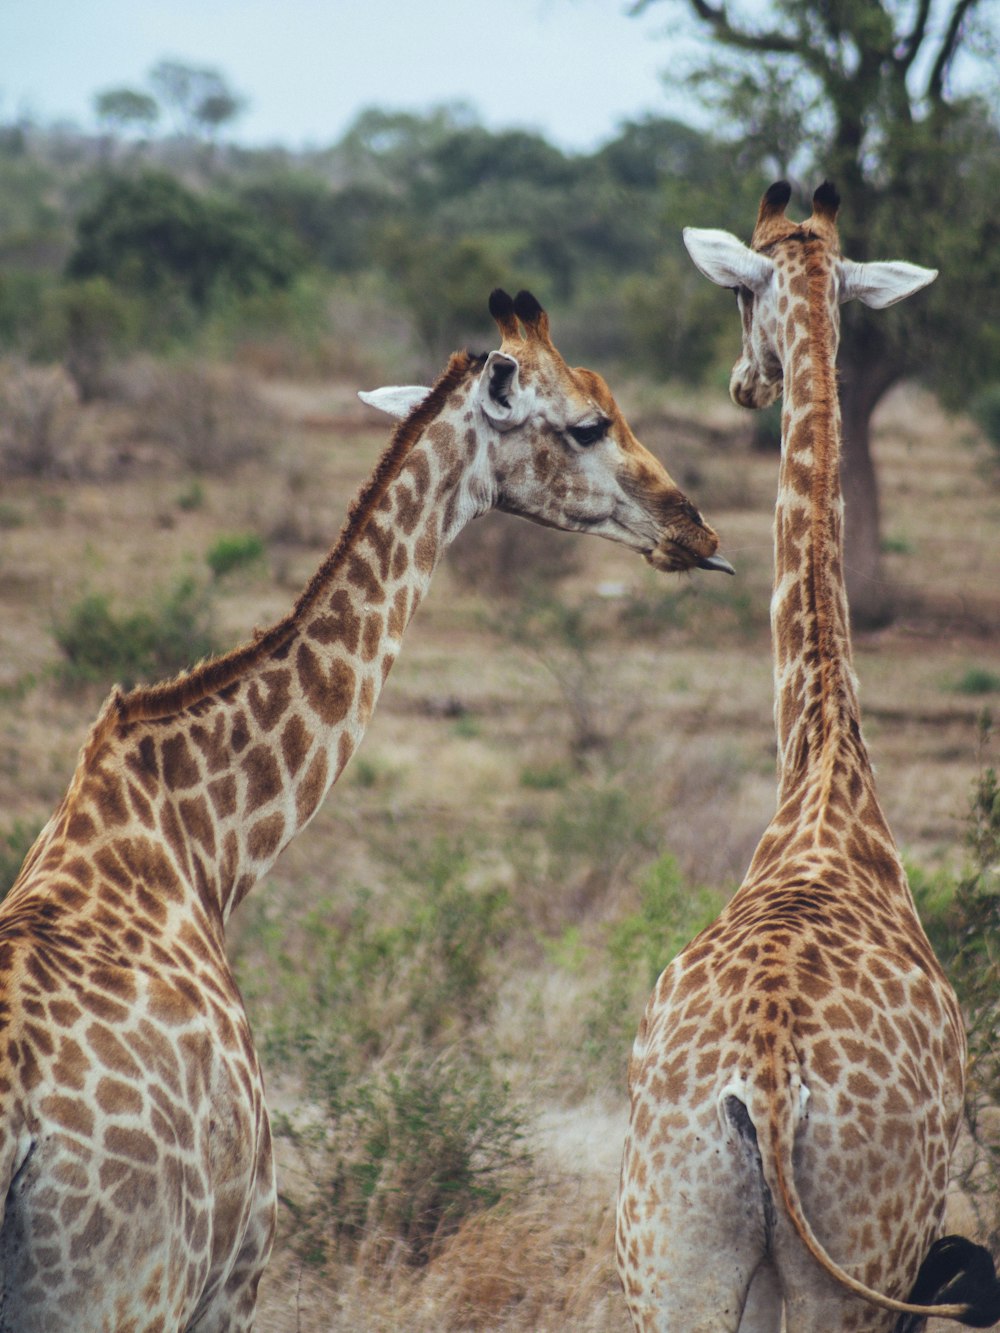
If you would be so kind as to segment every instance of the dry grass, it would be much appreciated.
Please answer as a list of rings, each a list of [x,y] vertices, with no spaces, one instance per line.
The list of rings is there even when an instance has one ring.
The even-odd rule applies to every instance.
[[[490,963],[494,1000],[468,1039],[489,1047],[529,1117],[537,1183],[462,1224],[419,1271],[396,1265],[375,1277],[335,1253],[317,1268],[297,1256],[294,1211],[283,1206],[278,1250],[262,1289],[259,1327],[276,1333],[344,1330],[554,1330],[624,1333],[627,1323],[611,1269],[611,1216],[626,1105],[618,1072],[588,1054],[608,929],[639,908],[641,877],[668,850],[689,882],[725,893],[737,883],[774,803],[774,762],[767,610],[776,461],[741,447],[746,421],[721,400],[683,403],[694,425],[665,416],[667,399],[635,390],[640,432],[719,530],[739,579],[705,575],[667,580],[610,544],[560,536],[557,601],[582,615],[582,642],[554,636],[540,651],[517,630],[526,603],[510,591],[510,546],[497,521],[459,570],[445,563],[413,627],[360,754],[313,824],[231,926],[231,950],[248,976],[263,962],[261,923],[296,923],[320,899],[349,908],[363,889],[378,903],[433,835],[465,853],[469,888],[505,888],[516,919]],[[217,587],[216,634],[228,646],[283,613],[337,531],[350,498],[381,450],[390,426],[357,406],[352,387],[273,381],[258,388],[278,420],[263,452],[239,450],[223,476],[194,477],[181,454],[159,448],[126,402],[76,408],[75,430],[95,446],[85,478],[11,478],[0,505],[0,810],[0,825],[43,820],[62,794],[101,691],[66,694],[54,677],[53,621],[87,590],[141,606],[182,572],[208,577],[203,558],[221,533],[256,532],[268,541],[268,559]],[[1000,587],[1000,493],[984,474],[964,423],[947,420],[922,393],[900,390],[885,404],[875,428],[887,535],[894,540],[886,563],[902,613],[889,628],[855,643],[866,729],[889,819],[907,856],[928,868],[957,862],[970,785],[977,771],[976,715],[998,696],[970,697],[951,688],[970,667],[995,667]],[[299,1206],[309,1193],[298,1157],[283,1143],[281,1191]],[[272,1103],[288,1111],[301,1096],[294,1068],[271,1068]],[[599,741],[581,749],[569,696],[583,692]],[[604,821],[599,852],[586,838],[599,814]],[[269,1018],[263,1007],[254,1017],[262,1036]]]

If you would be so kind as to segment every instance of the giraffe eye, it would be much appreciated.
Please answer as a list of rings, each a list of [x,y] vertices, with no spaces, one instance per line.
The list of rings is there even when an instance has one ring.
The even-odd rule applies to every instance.
[[[578,446],[587,447],[596,443],[606,435],[609,423],[602,419],[594,423],[567,428],[567,433]]]

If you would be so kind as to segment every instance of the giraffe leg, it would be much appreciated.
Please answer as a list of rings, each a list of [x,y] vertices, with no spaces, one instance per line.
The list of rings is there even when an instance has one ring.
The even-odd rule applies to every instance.
[[[742,1317],[738,1327],[738,1333],[782,1333],[783,1297],[777,1271],[771,1261],[763,1261],[753,1276]]]
[[[820,1329],[836,1330],[840,1333],[892,1333],[897,1318],[895,1314],[870,1304],[848,1293],[821,1269],[805,1250],[785,1219],[779,1219],[775,1248],[785,1302],[785,1333],[813,1333]]]
[[[673,1139],[656,1191],[643,1191],[643,1139],[664,1133],[654,1118],[649,1131],[630,1133],[624,1160],[618,1218],[618,1266],[633,1324],[640,1333],[732,1333],[749,1328],[754,1333],[777,1333],[780,1325],[761,1322],[745,1326],[741,1322],[753,1278],[766,1258],[767,1226],[761,1181],[754,1157],[739,1141],[723,1139],[718,1123],[695,1126],[695,1132]],[[764,1301],[764,1288],[755,1300]]]

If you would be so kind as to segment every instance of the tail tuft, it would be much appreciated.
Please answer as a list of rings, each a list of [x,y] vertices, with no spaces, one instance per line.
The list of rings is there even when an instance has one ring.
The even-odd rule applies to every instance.
[[[961,1236],[948,1235],[935,1242],[927,1252],[907,1301],[915,1305],[966,1304],[966,1310],[960,1321],[965,1327],[988,1328],[1000,1320],[1000,1284],[992,1257],[986,1249]],[[905,1316],[897,1323],[895,1333],[913,1333],[922,1326],[923,1320]]]

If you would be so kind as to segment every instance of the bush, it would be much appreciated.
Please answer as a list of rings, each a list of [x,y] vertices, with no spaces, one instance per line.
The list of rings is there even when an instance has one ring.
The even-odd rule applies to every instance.
[[[996,1185],[1000,1156],[1000,1145],[994,1133],[983,1141],[978,1133],[983,1111],[1000,1103],[1000,779],[995,768],[984,765],[971,791],[966,838],[971,861],[958,881],[949,883],[945,876],[911,875],[911,887],[929,937],[956,991],[965,1020],[969,1049],[966,1097],[967,1115],[978,1148],[962,1181],[988,1233],[988,1243],[995,1247],[1000,1240],[1000,1195]],[[985,713],[980,723],[984,749],[990,734],[990,718]]]
[[[265,549],[262,539],[255,534],[235,534],[220,536],[206,555],[206,561],[214,577],[218,579],[235,570],[252,564],[262,559]]]
[[[274,417],[244,375],[218,369],[208,370],[193,364],[152,368],[139,403],[151,432],[166,443],[186,466],[196,473],[221,473],[240,463],[259,457],[264,453],[274,431]]]
[[[686,884],[673,857],[665,854],[648,868],[641,882],[639,909],[616,922],[608,931],[606,951],[609,975],[594,996],[593,1009],[587,1025],[590,1048],[596,1061],[613,1071],[617,1081],[623,1081],[629,1052],[642,1010],[661,971],[688,942],[717,917],[721,904],[719,893]]]
[[[63,682],[72,685],[96,682],[106,685],[116,682],[127,688],[141,681],[148,682],[176,674],[214,651],[210,608],[206,593],[189,578],[182,578],[153,611],[137,611],[119,614],[112,610],[107,596],[90,593],[70,609],[54,630],[55,638],[66,659],[61,672]]]
[[[973,399],[970,410],[972,415],[996,453],[1000,458],[1000,382],[984,389]]]
[[[376,904],[370,895],[361,894],[348,910],[322,903],[297,923],[258,921],[255,947],[263,952],[264,962],[249,969],[240,980],[261,1015],[262,1046],[269,1060],[301,1069],[311,1095],[323,1101],[340,1082],[362,1073],[368,1062],[423,1043],[442,1046],[484,1018],[492,991],[489,986],[491,949],[510,926],[506,892],[499,889],[470,890],[464,882],[465,860],[437,842],[424,854],[409,852],[404,874],[389,903]]]
[[[0,472],[7,477],[22,475],[37,477],[64,475],[72,469],[70,450],[75,436],[76,393],[66,373],[58,367],[31,366],[15,357],[0,364]]]
[[[310,1152],[306,1136],[294,1135],[311,1159],[311,1173],[319,1185],[317,1201],[307,1210],[304,1241],[310,1253],[322,1257],[334,1244],[339,1258],[352,1251],[366,1271],[382,1270],[394,1263],[425,1265],[465,1218],[497,1204],[508,1193],[523,1187],[530,1159],[525,1146],[523,1114],[511,1101],[509,1087],[482,1061],[453,1054],[435,1059],[419,1054],[397,1068],[364,1077],[343,1090],[322,1146]]]
[[[368,1269],[398,1262],[423,1265],[463,1218],[498,1201],[508,1189],[516,1189],[526,1164],[521,1114],[489,1061],[477,1053],[475,1033],[494,995],[491,972],[494,945],[507,929],[507,901],[502,890],[470,890],[464,882],[465,860],[450,847],[435,841],[429,848],[403,848],[398,884],[381,901],[363,894],[348,909],[327,903],[295,922],[266,920],[262,905],[243,947],[254,955],[237,963],[242,987],[247,996],[266,1062],[298,1073],[311,1106],[311,1130],[288,1122],[285,1129],[303,1155],[315,1195],[300,1215],[300,1251],[322,1261],[333,1246]]]
[[[113,354],[123,351],[137,340],[140,316],[136,300],[115,289],[104,276],[96,276],[77,282],[66,282],[53,290],[45,307],[52,352],[61,357],[82,401],[87,402],[106,394],[110,358]]]
[[[78,217],[76,246],[66,267],[69,277],[86,279],[100,275],[122,290],[136,292],[152,299],[180,290],[197,311],[203,313],[229,288],[244,293],[289,285],[302,262],[293,239],[279,227],[262,225],[251,210],[219,197],[191,192],[174,176],[148,170],[137,175],[108,177],[98,198]]]
[[[37,839],[41,826],[18,820],[7,829],[0,832],[0,901],[6,895],[18,877],[25,858]]]
[[[967,695],[978,695],[992,693],[1000,691],[1000,674],[987,668],[974,666],[966,669],[952,687],[954,692]]]

